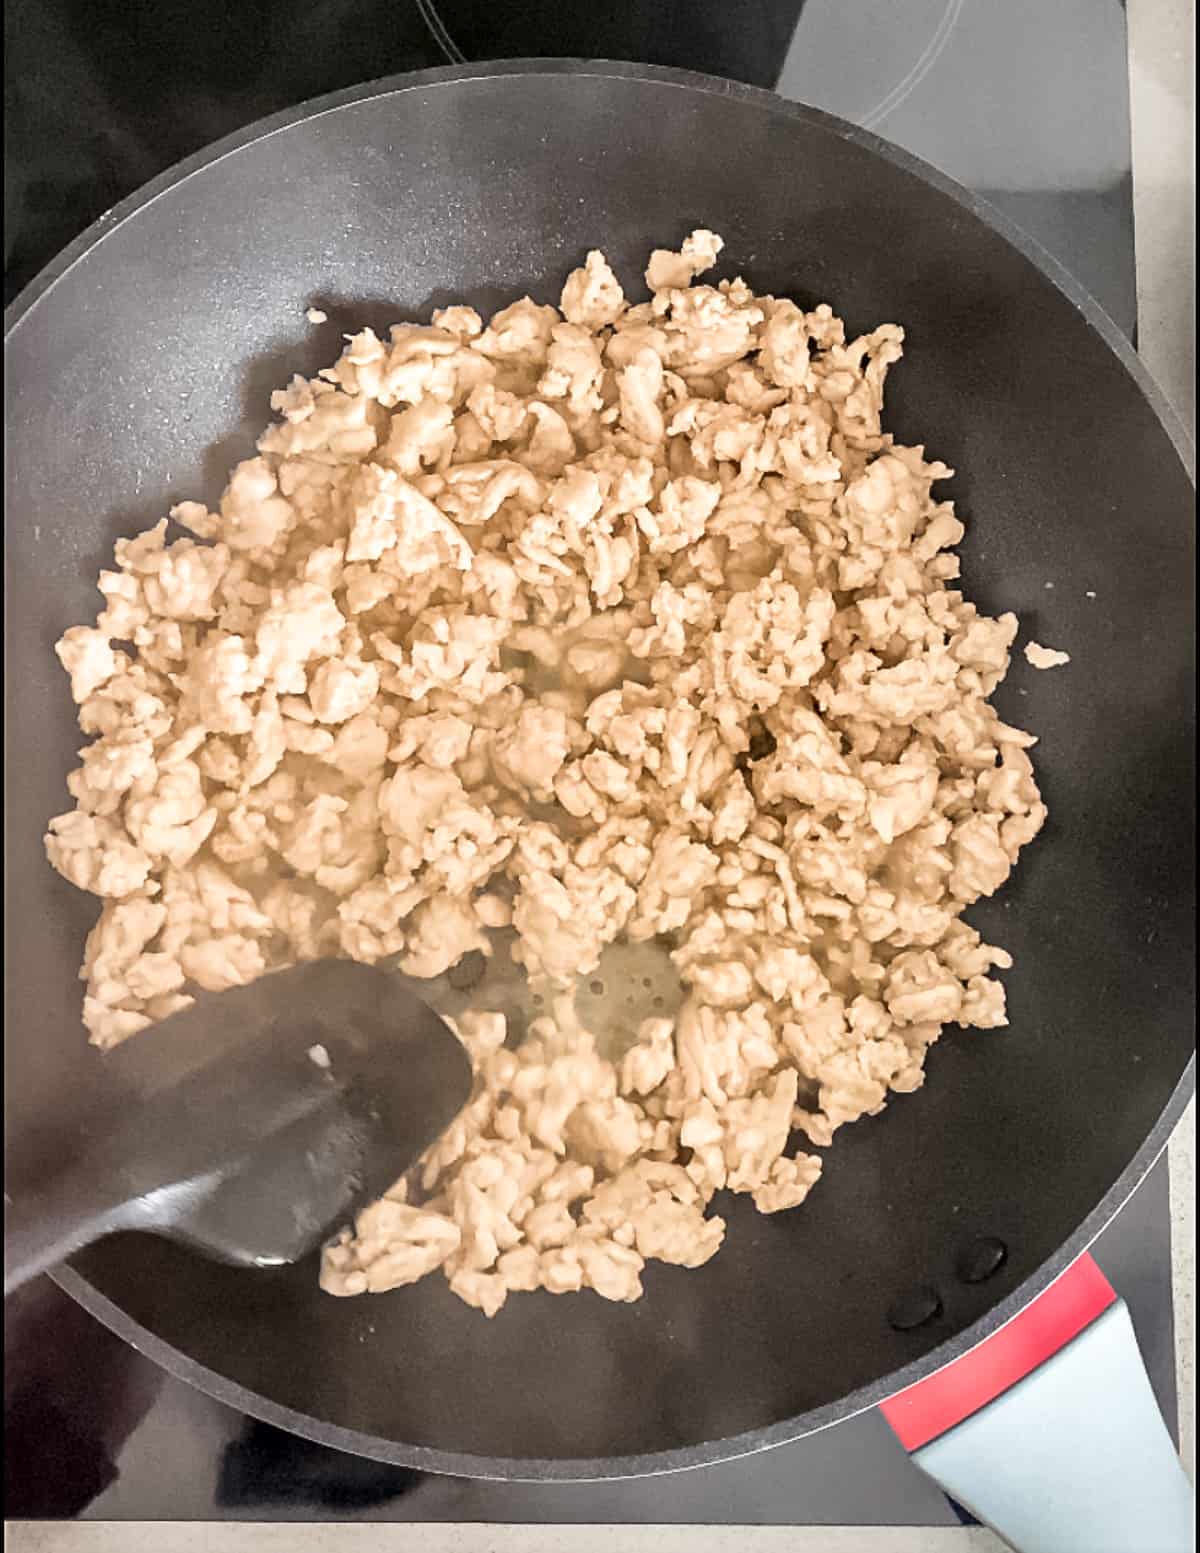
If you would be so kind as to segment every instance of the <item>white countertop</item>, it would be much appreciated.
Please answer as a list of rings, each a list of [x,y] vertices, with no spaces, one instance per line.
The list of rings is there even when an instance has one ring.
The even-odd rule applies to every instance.
[[[469,1525],[404,1523],[389,1526],[371,1523],[335,1524],[66,1522],[62,1523],[22,1523],[7,1529],[6,1547],[14,1553],[403,1553],[419,1546],[422,1553],[1001,1553],[1006,1545],[984,1528],[921,1528],[714,1526]]]
[[[15,1553],[369,1553],[392,1553],[419,1544],[423,1553],[786,1553],[1000,1553],[1005,1544],[983,1528],[774,1527],[756,1526],[548,1526],[441,1524],[330,1524],[63,1522],[6,1525],[5,1547]],[[1194,424],[1194,0],[1128,0],[1134,195],[1141,355],[1194,434]],[[1193,1477],[1195,1456],[1195,1108],[1193,1103],[1171,1142],[1172,1226],[1181,1453]]]
[[[1132,143],[1140,354],[1195,437],[1195,0],[1128,0]],[[1194,1099],[1170,1144],[1173,1272],[1181,1456],[1191,1476],[1195,1477],[1195,1175],[1196,1124]]]

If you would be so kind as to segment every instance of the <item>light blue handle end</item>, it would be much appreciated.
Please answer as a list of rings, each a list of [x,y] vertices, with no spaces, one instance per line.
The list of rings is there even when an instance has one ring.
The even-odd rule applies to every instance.
[[[1119,1299],[1048,1361],[975,1414],[912,1454],[912,1459],[948,1493],[1022,1553],[1189,1553],[1194,1545],[1194,1493],[1166,1429],[1148,1380],[1126,1307]]]

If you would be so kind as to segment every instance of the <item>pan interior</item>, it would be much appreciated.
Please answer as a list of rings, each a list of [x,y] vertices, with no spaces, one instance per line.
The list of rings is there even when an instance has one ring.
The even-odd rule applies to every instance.
[[[548,302],[589,247],[603,247],[632,295],[647,252],[705,224],[727,239],[720,271],[809,305],[828,299],[855,330],[897,320],[908,330],[907,356],[889,380],[889,428],[955,467],[966,593],[990,613],[1015,609],[1028,635],[1071,651],[1071,668],[1040,676],[1018,659],[997,700],[1002,714],[1042,736],[1034,755],[1051,820],[1002,895],[971,914],[982,932],[1014,953],[1007,1031],[949,1031],[930,1057],[927,1087],[839,1134],[820,1187],[800,1211],[767,1219],[734,1199],[725,1251],[699,1273],[652,1264],[639,1304],[522,1295],[489,1323],[432,1279],[382,1297],[337,1302],[318,1293],[313,1265],[262,1273],[213,1266],[165,1242],[114,1238],[76,1263],[90,1286],[220,1393],[303,1415],[306,1429],[419,1464],[475,1458],[561,1462],[675,1452],[679,1463],[749,1430],[797,1435],[982,1319],[1071,1239],[1143,1147],[1187,1065],[1192,1046],[1192,484],[1156,412],[1091,317],[965,203],[832,121],[737,88],[690,89],[670,74],[597,69],[471,70],[363,94],[214,157],[116,223],[19,315],[9,334],[7,958],[10,1191],[35,1178],[127,1098],[83,1039],[75,974],[93,906],[50,871],[40,849],[46,818],[63,809],[78,737],[53,640],[95,612],[94,580],[116,537],[148,525],[184,496],[216,500],[224,475],[268,418],[269,390],[334,358],[344,330],[417,317],[452,299],[490,310],[527,291]],[[960,1282],[957,1259],[981,1235],[1003,1239],[1008,1258],[987,1282]],[[941,1314],[897,1332],[888,1309],[918,1284],[937,1289]],[[316,302],[330,321],[313,329],[303,315]]]

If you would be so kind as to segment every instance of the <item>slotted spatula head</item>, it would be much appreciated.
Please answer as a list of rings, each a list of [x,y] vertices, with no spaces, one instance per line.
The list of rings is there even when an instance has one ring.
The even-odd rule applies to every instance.
[[[443,1131],[469,1097],[472,1071],[466,1052],[451,1030],[398,975],[345,961],[326,960],[267,975],[251,985],[200,997],[195,1005],[132,1039],[107,1059],[126,1068],[141,1101],[87,1155],[72,1161],[34,1197],[7,1205],[5,1291],[105,1233],[142,1228],[177,1238],[222,1261],[261,1266],[294,1262],[314,1249],[359,1208],[389,1188]]]

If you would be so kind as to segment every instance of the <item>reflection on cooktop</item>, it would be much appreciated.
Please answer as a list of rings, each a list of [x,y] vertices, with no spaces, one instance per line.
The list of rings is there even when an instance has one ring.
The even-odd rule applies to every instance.
[[[343,1512],[383,1505],[413,1491],[426,1475],[418,1471],[336,1452],[247,1417],[241,1434],[227,1445],[221,1457],[215,1492],[216,1503],[222,1510],[233,1511],[275,1504],[305,1505]]]

